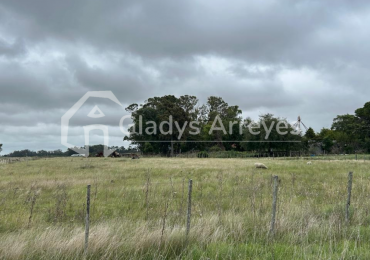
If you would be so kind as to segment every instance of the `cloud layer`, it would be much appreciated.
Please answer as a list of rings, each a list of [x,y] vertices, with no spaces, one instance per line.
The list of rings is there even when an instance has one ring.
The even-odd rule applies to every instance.
[[[367,27],[370,21],[370,3],[366,1],[331,0],[327,1],[312,0],[212,1],[173,1],[169,0],[149,1],[136,0],[120,1],[96,1],[0,0],[0,143],[4,143],[3,154],[16,149],[64,149],[60,143],[60,117],[88,91],[111,90],[124,106],[133,103],[142,103],[149,97],[170,94],[178,95],[187,94],[198,96],[203,103],[211,95],[222,96],[231,105],[238,104],[243,110],[243,115],[254,117],[261,113],[269,112],[293,120],[300,114],[305,123],[319,131],[321,127],[329,127],[333,118],[338,114],[351,113],[370,99],[369,53],[367,43],[370,39]],[[114,120],[125,114],[112,104],[103,104],[98,100],[93,100],[86,104],[86,115],[94,105],[101,105],[112,113],[103,121],[113,127],[114,145],[123,145],[122,138]],[[84,119],[85,114],[81,114],[72,124],[76,144],[82,145],[84,140],[78,133],[78,128],[89,122]]]

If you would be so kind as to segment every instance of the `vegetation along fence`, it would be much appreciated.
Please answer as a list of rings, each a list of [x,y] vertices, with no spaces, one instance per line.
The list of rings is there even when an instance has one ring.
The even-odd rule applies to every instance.
[[[10,215],[17,212],[17,217],[7,221],[7,225],[19,226],[19,222],[31,227],[36,219],[51,223],[78,223],[85,226],[85,252],[88,251],[90,225],[108,218],[119,217],[145,221],[148,226],[161,229],[161,241],[168,226],[184,228],[184,239],[191,234],[193,220],[217,218],[221,226],[229,221],[236,215],[245,217],[246,221],[254,223],[256,236],[274,238],[279,233],[279,227],[284,226],[284,212],[294,208],[305,208],[305,213],[312,213],[325,218],[335,215],[338,221],[349,226],[353,217],[360,223],[369,216],[362,211],[358,214],[351,208],[352,182],[356,183],[355,175],[351,172],[343,179],[325,182],[300,185],[300,179],[293,173],[287,178],[281,179],[277,176],[261,174],[257,171],[243,178],[239,176],[232,177],[219,173],[215,179],[211,177],[203,177],[195,181],[191,180],[170,178],[167,182],[153,182],[150,172],[141,184],[134,185],[124,184],[118,194],[112,194],[110,189],[100,189],[99,182],[95,181],[87,186],[86,198],[83,194],[81,188],[69,191],[67,186],[61,184],[49,192],[40,193],[37,184],[32,185],[29,190],[23,192],[13,187],[2,191],[1,207],[0,215]],[[356,196],[363,196],[370,192],[369,187],[360,185]],[[356,199],[357,208],[365,205],[359,205]],[[116,185],[112,179],[111,186]],[[330,189],[333,184],[336,188]],[[340,191],[336,189],[342,187]]]

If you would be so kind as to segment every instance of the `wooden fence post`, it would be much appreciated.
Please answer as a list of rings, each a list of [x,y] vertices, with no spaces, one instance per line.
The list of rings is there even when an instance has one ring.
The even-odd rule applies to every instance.
[[[273,198],[272,209],[272,213],[271,224],[269,234],[272,235],[274,234],[275,223],[276,215],[277,200],[278,190],[278,176],[274,176],[273,178],[274,182],[273,191]]]
[[[351,172],[349,172],[348,177],[348,193],[346,206],[346,210],[345,219],[346,223],[349,223],[350,212],[349,211],[351,198],[352,182],[353,173]]]
[[[149,218],[149,192],[150,178],[150,174],[148,169],[148,172],[146,186],[145,198],[146,208],[146,219],[148,222]]]
[[[91,184],[87,185],[87,193],[86,208],[86,212],[85,229],[85,242],[84,253],[86,256],[88,247],[89,229],[90,213],[90,192]]]
[[[192,179],[189,180],[188,193],[188,202],[187,217],[186,234],[187,238],[188,237],[190,230],[191,214],[191,208],[192,192]]]

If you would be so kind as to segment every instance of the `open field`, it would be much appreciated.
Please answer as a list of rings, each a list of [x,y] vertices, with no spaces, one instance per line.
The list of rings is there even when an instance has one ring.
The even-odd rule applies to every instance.
[[[86,197],[86,185],[91,183],[91,220],[88,259],[265,259],[370,259],[370,161],[314,160],[312,165],[307,165],[305,160],[261,159],[190,159],[144,158],[139,160],[104,158],[54,158],[19,162],[11,164],[0,164],[0,259],[79,259],[83,258]],[[270,227],[272,201],[272,175],[278,175],[280,180],[276,231],[274,237],[267,235]],[[185,236],[187,201],[187,179],[193,179],[192,217],[189,238]],[[354,171],[350,223],[345,224],[345,208],[347,196],[347,177],[349,171]],[[265,163],[270,169],[264,170],[254,168],[255,161]]]

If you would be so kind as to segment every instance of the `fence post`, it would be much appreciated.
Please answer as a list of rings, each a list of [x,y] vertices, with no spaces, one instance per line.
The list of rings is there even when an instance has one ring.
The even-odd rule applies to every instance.
[[[189,180],[188,193],[188,201],[187,218],[186,233],[186,237],[188,237],[190,230],[191,213],[191,207],[192,191],[192,179]]]
[[[351,198],[352,182],[353,173],[351,172],[349,172],[348,177],[348,193],[346,207],[346,211],[345,220],[347,224],[349,221],[349,217],[350,213],[349,211]]]
[[[90,192],[91,184],[87,185],[87,195],[86,208],[86,212],[85,229],[85,243],[84,252],[85,256],[87,254],[88,244],[89,232],[90,208]]]
[[[273,191],[273,198],[272,209],[272,213],[271,224],[269,234],[272,235],[274,234],[275,223],[276,215],[277,198],[278,192],[278,176],[275,175],[273,178],[274,182]]]
[[[146,185],[145,199],[146,205],[146,219],[148,222],[149,218],[149,192],[150,178],[149,171],[148,169],[148,173]]]

